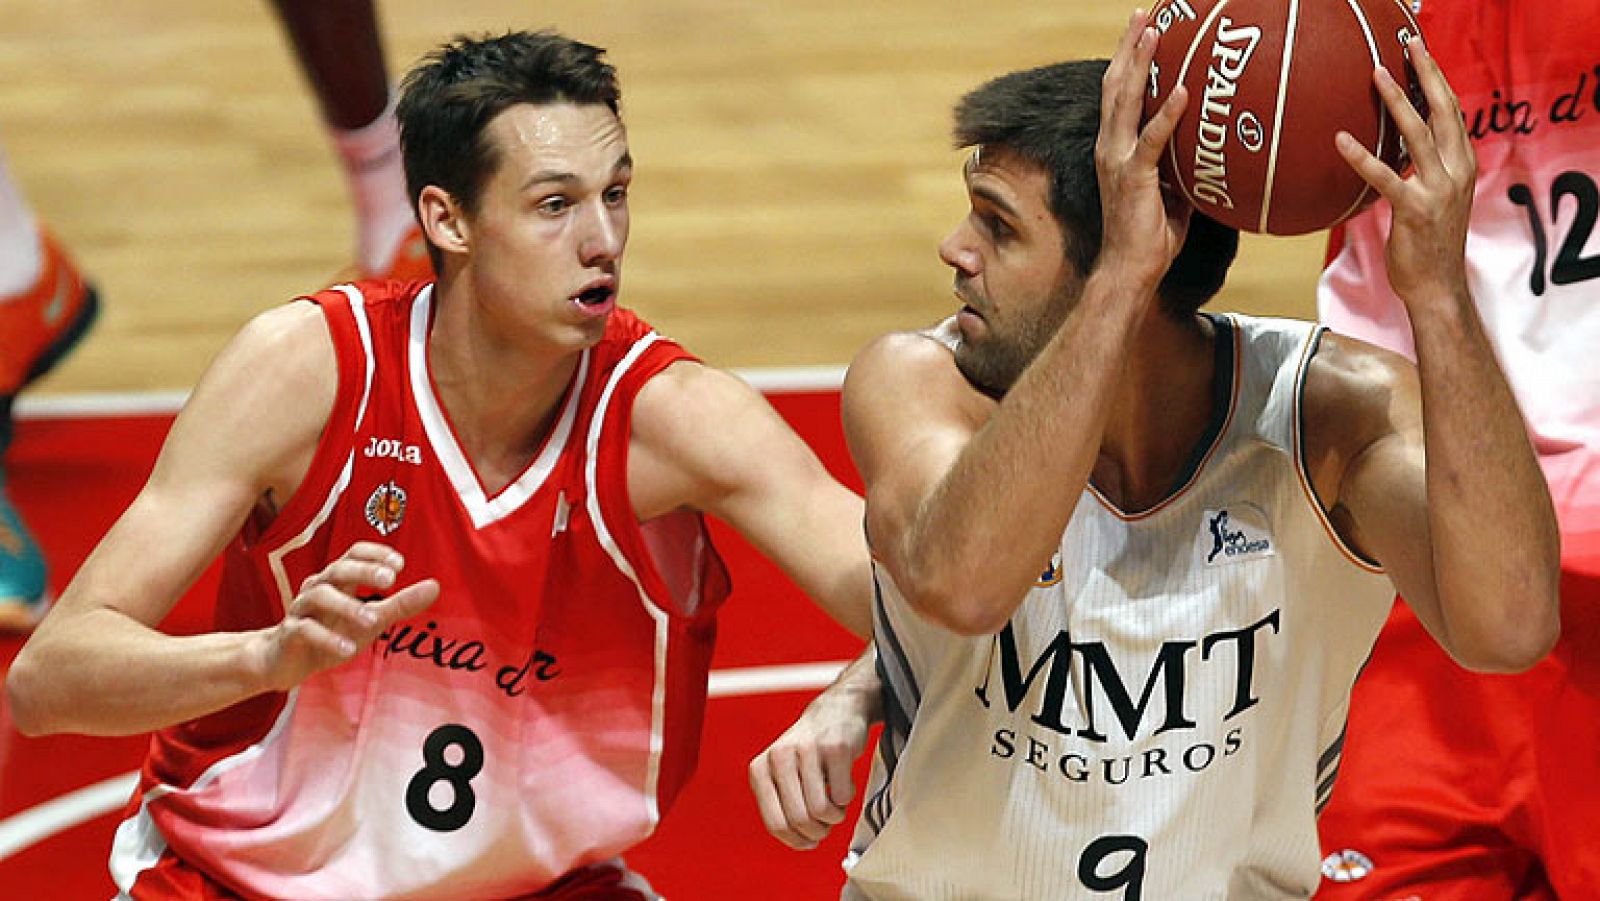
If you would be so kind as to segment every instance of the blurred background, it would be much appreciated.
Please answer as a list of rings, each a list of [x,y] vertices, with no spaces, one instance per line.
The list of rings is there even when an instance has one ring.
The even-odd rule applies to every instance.
[[[953,310],[948,270],[935,257],[936,242],[965,211],[957,153],[948,147],[949,108],[963,92],[1004,71],[1072,57],[1108,55],[1128,13],[1119,3],[924,0],[809,0],[805,3],[606,0],[539,2],[380,0],[377,7],[393,75],[452,34],[550,26],[607,48],[620,71],[637,175],[623,301],[715,364],[740,367],[841,364],[877,333],[933,322]],[[33,394],[188,388],[226,338],[255,312],[325,283],[352,259],[351,212],[339,166],[285,37],[265,0],[7,0],[0,37],[0,141],[29,200],[101,288],[105,311],[88,340]],[[1322,237],[1248,239],[1219,308],[1310,315]]]

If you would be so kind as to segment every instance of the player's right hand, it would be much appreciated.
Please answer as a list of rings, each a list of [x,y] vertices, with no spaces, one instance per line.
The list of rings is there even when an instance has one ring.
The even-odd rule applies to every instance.
[[[852,765],[865,749],[871,716],[858,705],[825,692],[812,702],[797,721],[769,747],[750,762],[748,774],[764,825],[773,836],[794,849],[807,850],[815,848],[837,824],[843,821],[855,793]]]
[[[1096,267],[1150,298],[1185,241],[1191,206],[1161,188],[1158,167],[1160,156],[1176,129],[1189,99],[1182,85],[1175,87],[1154,115],[1141,127],[1144,98],[1159,36],[1144,10],[1135,10],[1102,81],[1101,121],[1094,154],[1103,215],[1102,251]]]
[[[305,579],[281,623],[259,633],[257,669],[267,690],[282,691],[292,688],[314,673],[343,664],[367,647],[393,623],[412,617],[428,608],[439,597],[439,583],[428,578],[389,594],[405,564],[401,555],[389,547],[369,542],[359,542],[319,572]],[[385,595],[380,600],[362,601],[356,593],[364,587]]]

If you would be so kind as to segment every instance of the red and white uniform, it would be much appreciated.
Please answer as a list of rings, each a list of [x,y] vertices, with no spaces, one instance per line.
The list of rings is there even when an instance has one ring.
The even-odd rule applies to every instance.
[[[1600,802],[1600,499],[1600,144],[1600,0],[1537,3],[1530,0],[1422,0],[1418,16],[1425,39],[1459,96],[1480,165],[1467,249],[1470,288],[1521,407],[1558,509],[1563,533],[1563,638],[1553,655],[1524,676],[1477,676],[1457,668],[1429,638],[1408,608],[1398,605],[1356,690],[1339,790],[1320,821],[1327,861],[1322,897],[1392,899],[1591,897],[1600,885],[1600,836],[1591,813]],[[1334,329],[1413,355],[1408,315],[1389,288],[1384,261],[1390,209],[1381,203],[1336,231],[1318,296],[1322,317]]]
[[[509,898],[536,892],[576,868],[603,863],[647,836],[690,775],[697,755],[716,610],[728,591],[728,578],[697,513],[675,513],[641,526],[629,502],[625,473],[632,404],[645,381],[689,354],[623,309],[612,314],[603,341],[584,352],[543,447],[521,477],[491,497],[483,489],[438,402],[426,361],[433,309],[432,287],[385,282],[337,286],[316,296],[334,339],[341,373],[337,401],[303,484],[269,525],[248,524],[229,548],[213,626],[220,631],[260,628],[279,621],[299,584],[360,540],[383,542],[405,555],[404,584],[431,576],[441,583],[440,599],[420,617],[396,625],[349,664],[317,674],[286,694],[265,695],[156,735],[128,819],[118,830],[111,861],[117,885],[134,898],[169,897],[171,881],[159,875],[176,860],[245,898]]]

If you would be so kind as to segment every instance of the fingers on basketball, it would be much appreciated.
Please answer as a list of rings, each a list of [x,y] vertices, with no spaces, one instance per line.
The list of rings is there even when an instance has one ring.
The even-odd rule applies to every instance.
[[[1142,116],[1147,73],[1157,45],[1157,32],[1145,24],[1145,14],[1141,11],[1136,11],[1128,30],[1102,81],[1102,116],[1101,143],[1116,159],[1124,155],[1120,144],[1127,135],[1139,135],[1139,121]]]
[[[1464,116],[1459,100],[1444,74],[1422,40],[1418,40],[1409,45],[1411,63],[1417,72],[1428,112],[1428,125],[1441,153],[1454,172],[1465,167],[1470,170],[1464,174],[1474,180],[1476,175],[1476,158],[1466,129]]]

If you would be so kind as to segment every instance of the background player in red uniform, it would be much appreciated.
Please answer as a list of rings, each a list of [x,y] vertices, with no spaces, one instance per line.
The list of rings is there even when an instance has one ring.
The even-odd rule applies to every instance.
[[[1375,899],[1591,898],[1600,893],[1600,830],[1595,821],[1600,765],[1600,367],[1600,234],[1594,229],[1600,205],[1600,40],[1593,25],[1600,17],[1597,0],[1544,4],[1513,0],[1422,0],[1418,14],[1426,42],[1458,93],[1480,165],[1466,248],[1472,296],[1525,416],[1556,507],[1563,537],[1562,636],[1553,653],[1528,673],[1513,676],[1471,674],[1452,664],[1404,604],[1398,604],[1357,686],[1337,790],[1320,823],[1325,858],[1321,897]],[[1391,208],[1382,202],[1336,231],[1318,296],[1322,317],[1336,329],[1415,357],[1410,327],[1384,272],[1384,247]]]
[[[331,141],[341,162],[353,204],[356,247],[349,277],[412,279],[432,277],[424,243],[408,202],[383,46],[372,0],[272,0],[302,70],[313,89]],[[94,319],[99,301],[60,242],[38,226],[34,213],[0,158],[0,455],[7,449],[12,426],[10,411],[15,395],[58,363],[81,339]],[[45,562],[32,535],[5,493],[5,473],[0,467],[0,632],[25,632],[35,625],[48,606]]]
[[[358,282],[261,314],[217,358],[177,421],[147,486],[98,547],[14,665],[6,684],[22,731],[159,732],[113,852],[113,877],[133,897],[517,897],[548,889],[649,896],[613,856],[648,834],[693,769],[716,607],[726,590],[724,570],[706,542],[699,511],[721,516],[775,560],[837,620],[866,634],[869,582],[859,499],[832,480],[805,446],[748,385],[701,364],[617,305],[633,168],[613,73],[596,49],[546,32],[449,44],[408,76],[399,108],[409,188],[440,276],[437,283]],[[155,628],[187,585],[222,552],[227,562],[213,634],[177,638]]]

